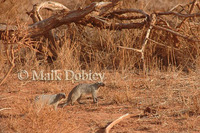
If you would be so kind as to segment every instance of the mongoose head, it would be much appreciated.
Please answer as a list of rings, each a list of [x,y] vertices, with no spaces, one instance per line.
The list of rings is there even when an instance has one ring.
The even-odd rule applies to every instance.
[[[102,82],[98,82],[95,84],[98,84],[99,88],[100,86],[104,86],[106,85]]]
[[[65,97],[67,96],[63,93],[59,93],[56,95],[56,99],[60,99],[59,100],[67,98]]]

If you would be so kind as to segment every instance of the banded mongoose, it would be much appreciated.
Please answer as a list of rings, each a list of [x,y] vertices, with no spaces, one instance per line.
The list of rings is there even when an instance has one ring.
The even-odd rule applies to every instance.
[[[44,94],[36,96],[35,99],[35,105],[38,113],[43,107],[43,106],[48,105],[53,105],[55,110],[57,110],[58,103],[59,104],[62,100],[63,99],[67,98],[65,97],[67,96],[63,93],[60,93],[56,94],[50,94],[44,95]]]
[[[69,94],[66,102],[62,104],[62,108],[63,107],[71,103],[73,105],[76,100],[79,104],[83,104],[84,103],[80,102],[82,95],[88,94],[92,94],[94,104],[95,103],[97,103],[98,102],[97,97],[98,88],[102,86],[104,86],[106,85],[102,82],[95,82],[97,83],[89,84],[85,84],[87,83],[81,84],[80,84],[74,87]]]

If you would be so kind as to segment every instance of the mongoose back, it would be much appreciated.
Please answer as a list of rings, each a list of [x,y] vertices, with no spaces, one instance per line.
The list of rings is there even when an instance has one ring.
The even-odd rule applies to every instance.
[[[80,102],[82,95],[88,94],[92,94],[94,104],[95,103],[99,102],[97,100],[97,96],[98,88],[102,86],[104,86],[106,85],[102,82],[95,82],[97,83],[89,84],[80,84],[74,87],[69,94],[67,100],[68,101],[63,104],[63,107],[69,104],[70,102],[73,105],[76,100],[79,104],[82,104],[82,102]]]
[[[44,95],[46,94],[39,95],[35,97],[35,105],[38,113],[40,111],[43,106],[48,105],[53,105],[55,110],[56,110],[58,105],[62,100],[63,99],[67,98],[66,97],[64,93],[60,93],[56,94],[50,94]]]

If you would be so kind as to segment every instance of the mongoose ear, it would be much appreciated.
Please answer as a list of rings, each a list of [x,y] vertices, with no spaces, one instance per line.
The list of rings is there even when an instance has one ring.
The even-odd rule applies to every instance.
[[[99,82],[100,87],[101,86],[105,86],[106,85],[102,82]]]
[[[65,99],[66,97],[67,96],[63,93],[58,93],[60,94],[57,94],[56,98],[57,96],[61,99]]]

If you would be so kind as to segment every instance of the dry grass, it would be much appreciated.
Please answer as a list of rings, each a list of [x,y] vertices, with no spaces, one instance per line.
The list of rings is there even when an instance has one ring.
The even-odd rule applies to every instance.
[[[28,38],[18,38],[17,34],[26,34],[23,30],[10,38],[3,36],[5,40],[0,42],[0,79],[2,79],[10,69],[10,52],[13,47],[15,54],[15,66],[5,83],[0,86],[0,108],[12,108],[9,110],[0,111],[0,132],[4,133],[9,132],[61,132],[65,133],[72,132],[92,132],[101,133],[106,125],[120,116],[126,113],[131,113],[132,117],[121,122],[112,128],[110,132],[200,132],[200,80],[199,76],[200,72],[200,51],[199,42],[189,42],[180,38],[177,40],[171,35],[162,31],[153,31],[151,38],[168,46],[178,48],[179,51],[156,45],[152,43],[148,43],[147,50],[145,54],[146,64],[147,68],[144,75],[143,71],[141,57],[140,53],[123,49],[116,48],[120,46],[140,48],[145,34],[145,30],[133,30],[111,31],[85,27],[79,27],[72,24],[69,31],[67,26],[56,29],[57,32],[62,41],[62,45],[56,61],[51,64],[47,62],[47,57],[52,54],[48,50],[48,41],[43,38],[35,40]],[[83,99],[87,104],[80,105],[77,103],[73,106],[66,106],[55,111],[50,107],[46,107],[37,114],[33,105],[33,99],[36,95],[46,93],[56,93],[63,92],[67,95],[70,90],[81,82],[59,81],[30,81],[32,80],[20,81],[17,77],[17,72],[22,69],[29,71],[27,72],[44,70],[48,72],[51,70],[71,70],[79,72],[81,70],[106,73],[104,81],[106,86],[100,89],[98,105],[92,103],[91,97],[84,97]],[[128,0],[123,0],[123,6],[143,9],[148,12],[151,12],[159,7],[163,10],[167,10],[177,3],[174,3],[170,0],[165,0],[164,3],[170,3],[166,6],[157,6],[158,1],[150,2],[143,0],[136,2]],[[200,34],[198,25],[192,25],[188,19],[181,29],[182,34],[192,35],[198,38]],[[65,2],[66,5],[71,4],[71,9],[76,9],[77,6],[84,6],[85,3],[76,0],[74,4]],[[39,57],[38,51],[34,50],[32,46],[41,48],[42,53]],[[9,17],[14,10],[15,6],[5,13]],[[18,26],[26,26],[26,23],[18,21]],[[31,5],[26,5],[23,7],[29,9]],[[197,18],[194,22],[198,23],[200,22]],[[51,14],[44,12],[44,16]],[[80,81],[83,82],[92,82],[90,81]],[[19,6],[24,3],[18,3]],[[175,22],[173,18],[171,22]],[[65,1],[60,0],[61,3]]]
[[[11,110],[5,110],[0,112],[2,122],[1,124],[1,132],[72,132],[96,132],[107,125],[107,124],[121,115],[126,113],[130,113],[134,116],[122,122],[112,128],[113,132],[132,132],[136,131],[169,132],[182,132],[186,131],[191,132],[199,132],[200,101],[199,97],[200,95],[200,81],[199,77],[195,74],[189,76],[181,73],[158,73],[151,76],[138,76],[134,74],[127,73],[124,75],[117,72],[110,73],[106,72],[106,77],[110,80],[106,80],[106,87],[100,89],[99,96],[99,101],[98,105],[93,105],[91,97],[84,97],[82,100],[88,104],[80,105],[77,103],[73,106],[68,106],[64,108],[60,108],[56,111],[48,107],[44,108],[39,114],[35,113],[32,103],[33,96],[43,93],[54,93],[63,92],[67,94],[78,83],[62,82],[26,82],[18,81],[16,75],[8,79],[7,83],[1,87],[1,108],[10,106]],[[147,107],[155,111],[144,116],[144,111]],[[9,84],[9,82],[14,82],[13,84]],[[142,115],[140,119],[138,115]]]

